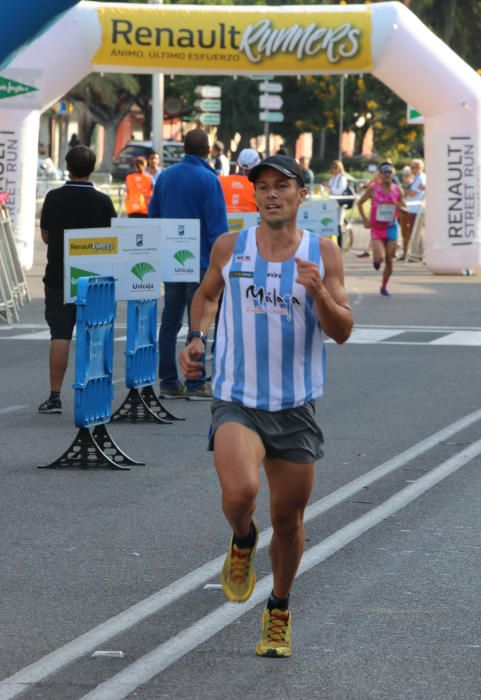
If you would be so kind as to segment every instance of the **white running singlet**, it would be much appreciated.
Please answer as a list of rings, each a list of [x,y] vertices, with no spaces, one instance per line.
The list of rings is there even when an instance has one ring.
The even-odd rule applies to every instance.
[[[284,262],[271,262],[262,258],[258,251],[256,241],[256,226],[240,231],[231,257],[222,270],[225,285],[216,338],[213,380],[213,393],[216,398],[263,410],[274,411],[294,408],[322,395],[325,372],[325,350],[322,331],[312,298],[303,285],[295,284],[296,268],[294,257]],[[294,256],[318,263],[322,279],[325,273],[317,235],[304,229],[301,242]]]

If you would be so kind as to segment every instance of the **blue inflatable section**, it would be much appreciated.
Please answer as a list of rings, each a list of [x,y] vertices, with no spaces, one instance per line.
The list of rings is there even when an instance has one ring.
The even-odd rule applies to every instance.
[[[114,324],[116,308],[115,297],[115,282],[113,277],[87,277],[79,279],[77,295],[77,322],[75,380],[73,387],[75,391],[75,425],[80,428],[103,424],[110,420],[113,394],[113,383],[112,379],[113,363]]]
[[[0,69],[5,67],[13,58],[16,52],[35,38],[44,31],[64,12],[77,4],[79,0],[3,0],[1,4],[0,41]],[[55,47],[51,47],[54,52]]]

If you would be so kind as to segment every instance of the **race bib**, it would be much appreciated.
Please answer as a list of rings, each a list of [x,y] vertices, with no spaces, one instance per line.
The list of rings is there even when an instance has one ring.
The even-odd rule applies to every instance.
[[[391,223],[393,222],[395,217],[396,205],[392,204],[378,204],[376,212],[376,221],[380,222]]]

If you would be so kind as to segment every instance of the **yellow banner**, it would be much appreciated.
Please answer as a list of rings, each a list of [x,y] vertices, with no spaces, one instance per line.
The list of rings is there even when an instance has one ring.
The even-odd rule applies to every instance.
[[[129,66],[157,69],[180,69],[184,72],[200,73],[204,70],[228,72],[268,72],[297,74],[301,72],[318,73],[345,70],[365,71],[371,69],[371,12],[363,8],[345,12],[301,11],[276,12],[273,8],[262,8],[262,12],[251,11],[247,12],[228,6],[218,9],[197,8],[183,9],[171,5],[166,8],[103,7],[97,9],[102,32],[101,44],[92,61],[98,65]]]
[[[104,238],[76,238],[69,241],[69,256],[94,255],[106,255],[117,254],[118,250],[118,241],[117,237],[108,237]]]

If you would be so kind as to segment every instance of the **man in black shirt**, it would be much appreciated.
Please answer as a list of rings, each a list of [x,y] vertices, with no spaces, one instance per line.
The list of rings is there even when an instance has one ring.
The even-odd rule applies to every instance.
[[[88,178],[94,170],[96,158],[95,153],[87,147],[80,145],[74,147],[67,153],[66,161],[70,179],[63,187],[48,192],[43,205],[40,222],[42,239],[47,245],[47,264],[44,278],[45,294],[45,317],[50,329],[51,341],[49,358],[51,394],[49,398],[39,406],[39,413],[62,413],[60,393],[69,358],[69,349],[76,318],[76,304],[64,304],[63,286],[64,270],[64,230],[110,226],[112,217],[117,216],[111,200],[107,195],[96,190]]]

